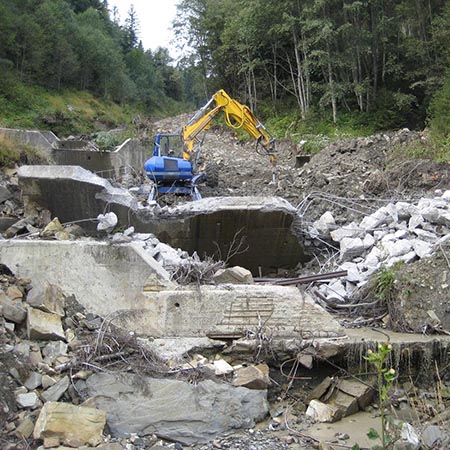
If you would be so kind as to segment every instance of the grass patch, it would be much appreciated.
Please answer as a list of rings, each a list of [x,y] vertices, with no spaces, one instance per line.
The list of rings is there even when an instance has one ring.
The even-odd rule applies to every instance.
[[[46,156],[39,150],[25,144],[22,144],[5,136],[0,135],[0,168],[7,167],[12,167],[16,164],[27,164],[31,165],[36,164],[44,164],[48,163]]]
[[[407,158],[410,159],[427,159],[439,163],[445,162],[450,164],[450,138],[446,140],[441,140],[431,138],[423,140],[416,140],[407,144],[397,145],[393,150],[392,155],[394,160]]]
[[[51,130],[60,137],[72,135],[88,134],[130,124],[133,116],[140,112],[127,107],[123,107],[111,101],[96,98],[88,92],[82,91],[72,91],[50,92],[40,87],[27,85],[6,76],[0,76],[0,126],[12,128],[21,128]]]

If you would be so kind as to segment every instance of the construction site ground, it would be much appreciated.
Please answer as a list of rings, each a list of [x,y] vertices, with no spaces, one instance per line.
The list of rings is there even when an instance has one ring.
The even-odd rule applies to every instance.
[[[327,376],[349,377],[347,365],[368,369],[364,359],[369,343],[390,340],[397,345],[390,364],[400,373],[391,393],[389,408],[390,414],[399,421],[411,423],[421,436],[423,449],[449,450],[450,438],[445,432],[450,424],[450,360],[449,349],[450,299],[447,278],[450,269],[448,240],[450,221],[428,229],[439,234],[440,242],[433,254],[408,264],[394,265],[396,281],[389,293],[388,310],[379,321],[372,321],[375,311],[357,305],[377,299],[369,281],[351,301],[357,306],[351,309],[319,292],[316,301],[349,329],[350,339],[354,344],[350,353],[352,362],[332,358],[337,355],[316,354],[312,369],[289,359],[296,353],[290,349],[284,356],[279,348],[266,346],[267,356],[253,362],[254,353],[240,355],[236,348],[227,359],[232,365],[249,364],[264,361],[270,365],[269,413],[265,420],[226,436],[219,436],[208,443],[174,442],[157,433],[133,434],[120,438],[106,434],[105,441],[96,445],[104,450],[182,448],[209,450],[220,448],[234,450],[334,449],[351,448],[356,442],[364,449],[373,445],[366,436],[369,429],[379,427],[379,409],[376,401],[364,410],[334,423],[315,423],[305,415],[311,390]],[[368,137],[345,139],[330,143],[317,155],[306,155],[299,141],[289,138],[278,140],[279,153],[275,181],[267,155],[257,153],[253,142],[239,140],[234,132],[217,125],[207,133],[203,145],[203,161],[213,161],[219,166],[219,185],[215,188],[201,186],[203,197],[246,196],[282,197],[299,211],[304,232],[303,239],[312,255],[311,261],[291,268],[286,274],[291,277],[329,272],[337,262],[327,239],[315,240],[309,231],[327,211],[333,215],[336,228],[360,221],[389,203],[404,202],[414,205],[420,198],[435,198],[450,189],[449,164],[408,157],[407,145],[424,145],[427,134],[406,130],[391,131]],[[30,373],[38,371],[59,382],[69,376],[71,385],[61,396],[62,401],[79,405],[90,396],[77,392],[82,387],[88,389],[83,379],[87,363],[95,366],[88,368],[101,374],[111,370],[135,376],[163,377],[192,384],[211,379],[232,380],[230,375],[213,375],[205,369],[194,371],[161,360],[155,354],[145,353],[133,333],[109,327],[108,318],[91,314],[73,298],[66,301],[64,328],[74,330],[74,345],[53,360],[46,354],[44,366],[30,364],[24,356],[44,349],[44,343],[27,338],[24,325],[8,330],[3,320],[0,325],[0,342],[7,350],[0,355],[0,393],[2,410],[0,414],[0,447],[6,449],[37,449],[43,442],[23,433],[26,420],[35,422],[42,404],[23,408],[17,405],[17,390],[22,388]],[[14,194],[8,205],[3,204],[3,215],[20,219],[24,212],[15,168],[6,168],[2,174],[2,184]],[[3,264],[1,278],[3,291],[19,289],[25,302],[31,281],[17,278]],[[190,117],[185,115],[155,122],[146,133],[173,132]],[[228,356],[221,348],[204,347],[188,353],[190,357],[201,352],[208,364]],[[433,426],[441,427],[442,434],[424,444],[421,433]],[[392,334],[392,330],[403,332],[420,332],[421,336]],[[314,297],[315,285],[299,286]],[[296,156],[310,156],[309,162],[299,165]],[[72,447],[85,449],[86,442]],[[47,447],[58,448],[49,439]],[[276,349],[278,358],[269,354]],[[367,330],[360,324],[373,326]],[[178,198],[169,203],[185,201]],[[401,372],[410,365],[411,371]],[[184,362],[192,365],[193,359]]]

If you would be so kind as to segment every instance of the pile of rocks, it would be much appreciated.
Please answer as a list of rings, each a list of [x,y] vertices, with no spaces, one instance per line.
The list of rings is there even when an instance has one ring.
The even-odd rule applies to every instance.
[[[421,198],[416,204],[405,202],[390,203],[367,216],[359,223],[354,222],[338,228],[331,212],[326,212],[308,229],[311,237],[324,239],[331,243],[331,248],[335,249],[335,254],[337,270],[345,270],[349,273],[345,279],[335,281],[320,288],[326,298],[341,301],[349,297],[355,289],[366,284],[370,276],[383,267],[388,268],[401,261],[407,263],[431,256],[434,251],[450,239],[450,191],[441,192],[437,191],[435,198]]]

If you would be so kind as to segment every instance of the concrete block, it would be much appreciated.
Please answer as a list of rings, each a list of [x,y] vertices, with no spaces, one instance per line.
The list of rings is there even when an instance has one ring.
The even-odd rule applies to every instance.
[[[347,260],[352,259],[357,256],[363,255],[365,248],[363,242],[360,238],[343,238],[340,242],[340,256],[341,260]]]

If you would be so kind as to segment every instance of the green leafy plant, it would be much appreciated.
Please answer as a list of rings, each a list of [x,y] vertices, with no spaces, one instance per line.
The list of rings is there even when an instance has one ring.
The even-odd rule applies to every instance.
[[[384,344],[378,344],[378,351],[374,352],[372,350],[368,350],[368,354],[364,358],[375,367],[377,375],[377,387],[381,421],[381,436],[375,429],[371,428],[367,435],[372,440],[381,438],[381,446],[375,445],[372,450],[387,450],[394,437],[387,430],[387,425],[391,422],[390,417],[386,413],[386,405],[389,395],[389,391],[393,384],[396,378],[396,373],[394,369],[388,367],[389,356],[392,350],[392,346],[389,342]]]

